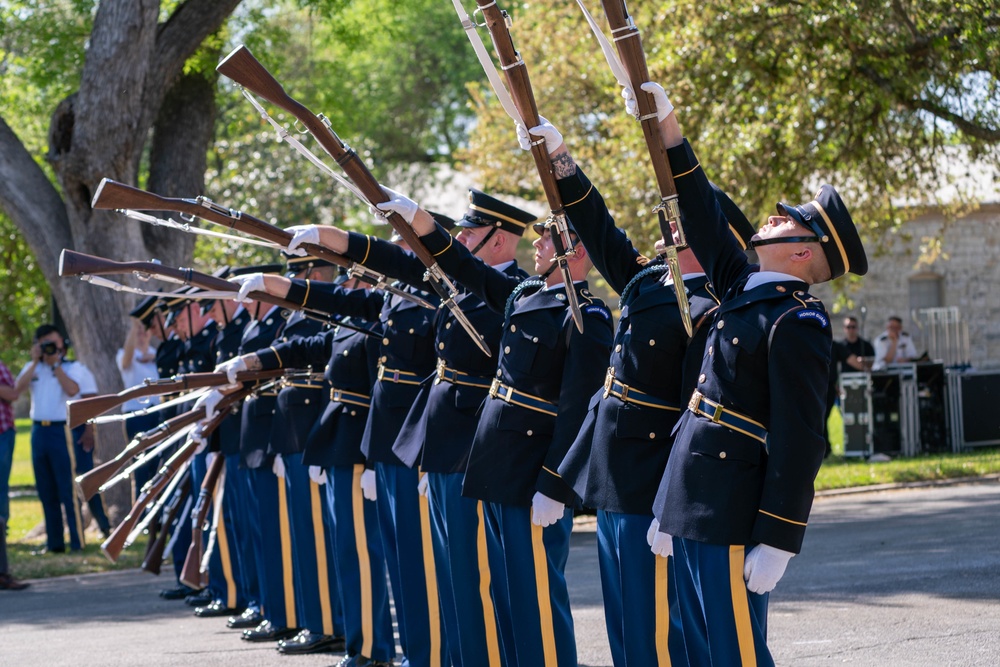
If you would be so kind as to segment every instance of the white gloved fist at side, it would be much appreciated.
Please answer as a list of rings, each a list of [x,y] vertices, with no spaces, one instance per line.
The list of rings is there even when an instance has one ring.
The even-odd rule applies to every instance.
[[[371,501],[377,501],[376,479],[374,470],[365,469],[360,478],[360,484],[364,498]]]
[[[286,228],[285,231],[292,233],[293,235],[286,248],[287,254],[303,257],[308,255],[307,251],[299,246],[306,244],[320,245],[320,231],[318,226],[314,225],[297,225]]]
[[[236,302],[246,303],[252,300],[249,294],[253,292],[266,292],[266,285],[263,273],[252,273],[247,275],[231,277],[229,281],[240,286],[237,293],[233,298]]]
[[[647,533],[647,540],[650,545],[650,550],[656,555],[666,558],[673,554],[673,540],[672,536],[657,529],[651,540]]]
[[[653,544],[653,540],[655,536],[659,529],[659,523],[658,519],[654,517],[651,522],[646,535],[647,544],[651,547]]]
[[[408,224],[412,224],[414,218],[420,206],[414,201],[406,196],[387,187],[381,186],[384,193],[388,196],[389,200],[375,204],[375,210],[369,209],[383,225],[386,221],[386,214],[393,213],[399,214]]]
[[[217,406],[224,396],[220,390],[216,388],[200,396],[194,404],[193,409],[197,409],[201,407],[205,407],[205,421],[212,419],[218,412]],[[196,429],[199,433],[202,423],[201,421]]]
[[[249,370],[245,361],[242,357],[238,356],[221,363],[215,367],[215,372],[225,372],[229,383],[232,384],[237,384],[237,374],[241,372]]]
[[[744,577],[748,590],[758,594],[767,593],[774,589],[784,573],[789,561],[796,554],[763,544],[759,544],[751,549],[745,556]]]
[[[545,118],[539,115],[539,125],[535,126],[528,130],[520,123],[516,123],[516,131],[519,145],[521,149],[527,151],[531,150],[532,140],[528,133],[544,140],[546,150],[550,155],[556,151],[563,143],[563,137],[558,129]]]
[[[550,498],[540,492],[536,492],[532,498],[531,519],[534,524],[539,526],[546,527],[555,523],[562,518],[565,510],[565,505],[561,502]]]
[[[418,482],[417,488],[419,495],[429,498],[429,475],[426,473],[421,473],[420,478]]]
[[[674,109],[674,108],[661,85],[653,82],[647,82],[641,85],[641,90],[645,91],[653,96],[657,115],[658,122],[662,122]],[[622,91],[622,96],[625,100],[626,110],[629,114],[639,118],[639,110],[636,98],[631,88],[626,86]]]
[[[327,473],[322,467],[313,465],[308,467],[308,472],[310,480],[314,483],[321,486],[326,484],[327,480]]]
[[[283,479],[286,477],[286,470],[284,462],[281,454],[276,454],[272,466],[272,471],[278,478]]]

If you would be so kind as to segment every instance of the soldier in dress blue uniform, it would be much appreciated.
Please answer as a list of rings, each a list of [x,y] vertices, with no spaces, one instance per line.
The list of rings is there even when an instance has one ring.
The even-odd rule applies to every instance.
[[[361,480],[366,489],[366,496],[375,500],[396,610],[404,659],[414,666],[444,663],[447,659],[447,647],[441,622],[432,545],[424,540],[424,528],[429,535],[429,518],[417,492],[418,472],[406,467],[391,449],[410,408],[415,401],[422,381],[434,372],[435,364],[433,321],[436,311],[392,294],[385,296],[360,290],[349,291],[327,284],[293,280],[291,286],[281,278],[263,276],[242,283],[241,294],[261,289],[322,312],[337,313],[380,323],[382,336],[375,381],[371,396],[371,407],[360,449],[374,470],[363,473]],[[437,303],[437,297],[412,286],[402,286],[404,290],[432,304]],[[289,252],[296,251],[295,243],[289,243]],[[287,231],[301,231],[296,226]]]
[[[203,617],[224,616],[249,609],[251,615],[259,611],[261,593],[252,535],[253,529],[248,474],[240,461],[242,404],[231,408],[231,413],[213,433],[209,449],[219,451],[225,458],[225,472],[222,507],[215,527],[217,539],[209,561],[209,591],[214,598],[204,606],[196,608],[195,614]],[[217,365],[237,355],[242,344],[244,332],[260,309],[269,309],[266,304],[248,303],[238,306],[229,301],[216,301],[208,313],[219,328],[215,343]],[[225,277],[267,271],[281,271],[281,265],[269,265],[265,267],[241,267],[219,275]]]
[[[364,499],[361,485],[366,459],[359,448],[369,413],[372,385],[375,380],[381,334],[366,331],[371,327],[362,318],[341,318],[338,328],[316,336],[288,341],[244,358],[249,369],[318,367],[325,365],[324,377],[328,386],[329,398],[322,413],[305,438],[302,464],[322,469],[327,475],[326,500],[322,508],[329,553],[336,554],[337,576],[343,601],[346,656],[340,666],[367,665],[385,667],[391,663],[395,649],[386,582],[386,566],[375,503]],[[274,294],[313,308],[321,301],[327,308],[334,302],[355,301],[355,309],[373,301],[367,291],[359,290],[355,278],[343,283],[343,289],[330,290],[324,285],[298,280],[280,287],[273,278],[268,278]],[[376,323],[380,308],[374,308],[369,313]],[[244,636],[255,639],[249,630]]]
[[[567,214],[598,271],[621,297],[621,313],[604,385],[591,399],[586,421],[558,470],[587,506],[597,510],[599,561],[609,642],[615,666],[687,664],[676,596],[667,559],[651,553],[647,540],[654,499],[672,444],[672,432],[685,400],[693,389],[718,300],[711,291],[704,271],[690,249],[678,252],[695,335],[689,339],[680,316],[673,281],[661,256],[648,261],[616,225],[598,191],[573,161],[557,129],[547,122],[529,132],[546,140]],[[746,248],[754,231],[748,220],[723,192],[716,193],[741,246]]]
[[[689,611],[684,617],[684,635],[691,665],[774,664],[766,644],[767,599],[792,557],[800,549],[813,498],[813,482],[824,456],[823,419],[832,340],[829,319],[822,302],[808,294],[808,287],[848,273],[866,274],[866,254],[848,210],[833,186],[823,185],[811,202],[798,206],[778,204],[778,215],[771,216],[752,239],[761,264],[750,264],[733,237],[711,186],[690,145],[684,139],[663,88],[647,83],[642,86],[656,101],[662,135],[676,183],[687,239],[722,299],[694,391],[677,427],[675,443],[662,482],[664,502],[653,547],[673,551],[680,604]]]
[[[482,501],[490,551],[490,570],[494,575],[494,594],[506,662],[524,666],[547,664],[576,665],[576,648],[564,571],[568,550],[575,493],[555,471],[583,423],[588,398],[600,385],[604,369],[594,361],[608,356],[612,337],[611,313],[604,304],[588,292],[585,277],[592,265],[584,248],[577,246],[568,261],[574,285],[564,286],[561,274],[553,271],[554,247],[545,225],[534,227],[540,236],[535,242],[535,268],[544,278],[526,281],[485,265],[454,239],[414,202],[390,190],[390,200],[378,206],[382,211],[395,211],[409,221],[444,270],[496,311],[505,314],[497,370],[483,407],[466,470],[463,494]],[[576,289],[584,319],[584,333],[577,331],[567,307],[565,289]]]
[[[487,553],[477,558],[480,544],[485,545],[485,529],[478,500],[462,497],[462,483],[478,421],[478,414],[496,371],[497,356],[488,357],[480,350],[448,309],[440,309],[434,321],[437,370],[433,377],[425,380],[392,449],[409,468],[418,465],[422,475],[420,486],[429,508],[439,591],[446,626],[453,665],[501,665],[500,644],[490,592]],[[515,262],[516,245],[527,226],[537,217],[475,189],[469,190],[469,208],[457,224],[439,214],[432,214],[444,227],[459,226],[456,240],[487,264],[517,279],[528,278]],[[425,268],[418,258],[387,242],[329,227],[318,228],[321,243],[376,271],[418,286],[423,283]],[[455,301],[494,354],[498,350],[503,316],[490,308],[476,295],[464,289]]]

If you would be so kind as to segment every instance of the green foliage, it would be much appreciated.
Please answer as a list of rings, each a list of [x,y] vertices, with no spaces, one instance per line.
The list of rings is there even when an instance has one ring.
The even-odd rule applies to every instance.
[[[832,458],[825,461],[816,478],[815,489],[820,490],[850,488],[884,484],[910,483],[983,476],[1000,473],[1000,450],[987,449],[959,454],[944,454],[895,459],[891,462],[873,463],[857,459]]]
[[[988,164],[1000,166],[1000,22],[995,3],[940,0],[916,3],[869,0],[801,3],[784,0],[750,3],[727,0],[678,0],[668,3],[635,0],[628,5],[642,33],[651,79],[664,85],[686,133],[711,177],[755,220],[762,220],[780,199],[805,201],[819,182],[836,182],[868,236],[877,239],[917,211],[895,209],[893,201],[934,203],[927,193],[949,182],[939,169],[947,147],[960,145]],[[641,241],[650,242],[657,233],[650,211],[655,188],[638,125],[623,113],[618,88],[575,4],[507,4],[515,18],[512,35],[528,67],[540,112],[561,128],[573,155],[603,191],[619,222]],[[526,190],[540,196],[531,159],[516,150],[512,125],[488,92],[478,85],[471,89],[478,121],[467,158],[484,170],[484,185],[501,191]],[[599,2],[586,2],[603,26]]]
[[[5,341],[3,360],[15,375],[29,359],[33,331],[40,324],[50,319],[49,300],[49,287],[35,261],[34,256],[19,232],[7,216],[0,213],[0,303],[5,304],[0,310],[0,339]]]

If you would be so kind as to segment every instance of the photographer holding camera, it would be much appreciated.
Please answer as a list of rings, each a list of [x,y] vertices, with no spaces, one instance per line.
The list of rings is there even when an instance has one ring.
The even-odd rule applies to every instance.
[[[70,548],[74,551],[82,549],[84,543],[81,512],[73,486],[75,463],[74,444],[67,426],[67,400],[97,393],[94,377],[81,362],[64,360],[69,341],[56,326],[47,323],[35,329],[32,359],[17,376],[16,387],[18,394],[28,389],[31,394],[30,416],[32,420],[31,446],[33,467],[38,495],[43,507],[47,536],[46,551],[59,553],[65,551],[61,505],[69,522]],[[79,438],[80,452],[92,455],[94,444],[92,427],[88,425]]]

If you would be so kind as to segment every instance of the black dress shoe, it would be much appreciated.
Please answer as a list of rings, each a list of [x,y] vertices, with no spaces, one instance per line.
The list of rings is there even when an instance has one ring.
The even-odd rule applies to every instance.
[[[185,585],[180,585],[177,587],[168,589],[164,589],[159,592],[160,597],[167,600],[180,600],[199,592]]]
[[[237,610],[226,607],[222,600],[214,600],[206,606],[195,608],[194,615],[198,617],[205,618],[227,616],[234,614]]]
[[[207,589],[203,589],[202,591],[188,596],[184,598],[185,604],[194,607],[200,607],[209,605],[213,600],[212,594]]]
[[[230,617],[227,622],[227,627],[234,629],[250,629],[255,628],[264,620],[262,615],[258,610],[251,608],[247,608],[241,615]]]
[[[8,573],[2,573],[0,576],[0,590],[22,590],[30,586],[30,583],[22,582],[16,579]]]
[[[334,651],[342,651],[345,647],[345,639],[341,637],[335,637],[331,635],[314,634],[302,629],[295,637],[278,642],[277,650],[284,654],[305,654]]]
[[[264,620],[259,625],[252,629],[243,630],[242,639],[251,642],[260,642],[277,641],[290,638],[298,633],[298,628],[279,628],[273,625],[270,621]]]

